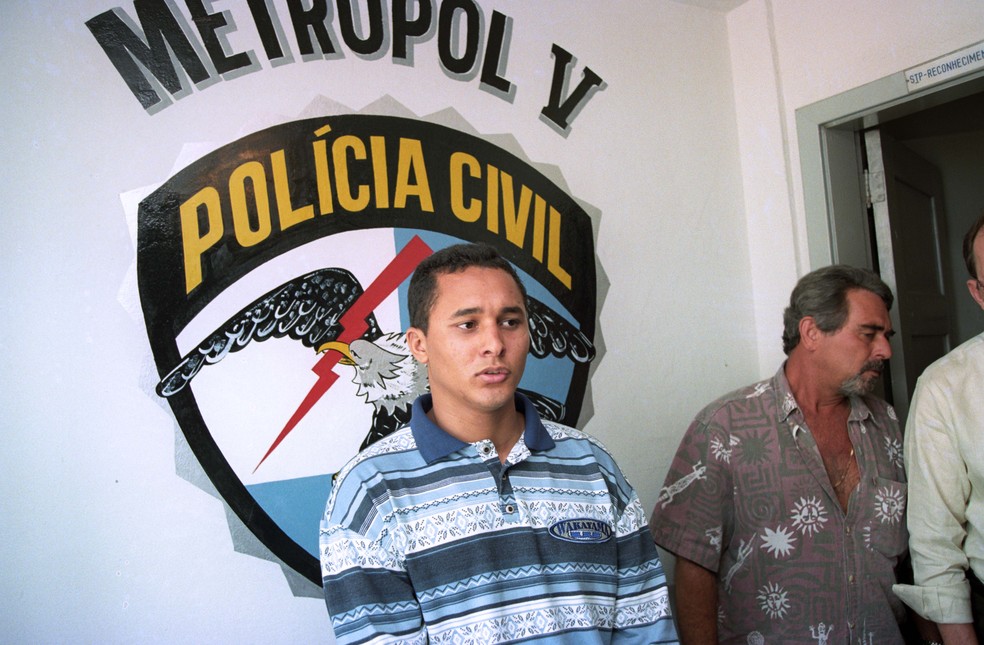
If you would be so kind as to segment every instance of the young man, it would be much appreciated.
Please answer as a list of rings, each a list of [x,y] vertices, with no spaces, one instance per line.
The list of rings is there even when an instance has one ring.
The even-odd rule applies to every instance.
[[[512,266],[488,245],[455,245],[425,259],[412,276],[408,296],[411,324],[406,337],[413,356],[428,369],[430,392],[414,402],[411,424],[366,449],[342,469],[329,499],[321,529],[321,559],[326,601],[338,643],[402,642],[417,643],[676,643],[663,572],[639,500],[605,449],[588,436],[568,427],[541,421],[531,403],[515,391],[524,371],[529,342],[525,289]]]
[[[783,349],[789,357],[772,378],[731,393],[706,407],[687,430],[655,507],[652,523],[655,542],[677,556],[675,574],[678,623],[682,643],[865,643],[890,644],[903,643],[899,624],[905,609],[892,593],[897,567],[907,551],[904,513],[906,494],[901,432],[893,409],[870,393],[891,353],[888,338],[893,334],[888,312],[894,299],[889,289],[875,274],[851,267],[831,266],[806,274],[796,286],[784,315]]]
[[[984,635],[984,508],[984,341],[983,333],[964,343],[928,367],[918,379],[906,427],[905,457],[909,474],[910,503],[907,518],[915,586],[898,585],[895,589],[899,596],[920,615],[938,623],[943,642],[949,645],[976,645]],[[984,310],[984,218],[983,214],[965,235],[963,253],[970,279],[966,282],[971,297]]]

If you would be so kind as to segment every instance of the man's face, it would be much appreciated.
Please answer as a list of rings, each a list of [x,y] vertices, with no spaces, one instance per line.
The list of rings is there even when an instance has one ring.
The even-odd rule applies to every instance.
[[[428,330],[426,334],[415,328],[408,331],[408,340],[415,357],[428,366],[428,375],[436,409],[440,406],[440,415],[452,414],[463,415],[498,411],[507,406],[512,407],[514,393],[523,374],[529,347],[529,333],[524,299],[512,276],[500,269],[472,267],[460,272],[439,274],[436,283],[436,298],[428,316]]]
[[[867,290],[853,289],[847,293],[848,315],[844,325],[838,331],[822,335],[822,348],[816,359],[823,362],[824,372],[830,374],[830,382],[838,385],[840,393],[848,396],[866,394],[872,390],[884,368],[884,362],[892,355],[889,339],[893,333],[887,308],[879,296]]]
[[[984,308],[984,280],[981,275],[984,275],[984,229],[976,235],[973,249],[977,274],[977,279],[972,279],[967,281],[967,285],[971,295],[983,310]]]

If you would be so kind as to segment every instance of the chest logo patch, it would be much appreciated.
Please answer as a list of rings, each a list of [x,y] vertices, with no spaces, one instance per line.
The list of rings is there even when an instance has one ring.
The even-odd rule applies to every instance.
[[[606,522],[594,519],[582,518],[580,519],[572,519],[559,521],[550,527],[549,534],[554,537],[566,541],[578,543],[602,543],[608,541],[614,532]]]

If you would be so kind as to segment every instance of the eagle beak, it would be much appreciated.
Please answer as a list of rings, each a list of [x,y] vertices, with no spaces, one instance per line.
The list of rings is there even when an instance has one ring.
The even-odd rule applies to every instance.
[[[317,350],[318,354],[325,352],[334,350],[342,354],[342,358],[339,361],[340,364],[347,365],[355,365],[355,361],[352,357],[348,343],[337,341],[330,341],[320,346]]]

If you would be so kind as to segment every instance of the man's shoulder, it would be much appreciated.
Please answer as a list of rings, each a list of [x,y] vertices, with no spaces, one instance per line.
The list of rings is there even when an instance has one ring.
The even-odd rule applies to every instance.
[[[737,406],[745,407],[765,397],[775,398],[778,385],[774,376],[736,389],[720,396],[705,406],[698,415],[697,419],[710,419]]]
[[[580,445],[577,449],[584,453],[592,452],[595,456],[603,461],[613,461],[614,457],[601,440],[594,436],[584,431],[552,421],[540,420],[549,435],[556,444],[573,445]]]
[[[929,382],[956,379],[963,379],[968,371],[984,372],[984,332],[968,340],[935,361],[926,368],[921,376],[920,380]]]
[[[607,453],[607,450],[600,440],[584,431],[553,421],[541,419],[541,423],[546,430],[548,434],[555,442],[568,441],[572,441],[583,442],[587,445],[597,446]]]
[[[358,453],[355,459],[370,459],[378,456],[395,454],[415,450],[417,446],[413,433],[409,425],[405,425],[371,444]]]
[[[591,437],[586,432],[577,429],[560,423],[555,421],[546,420],[541,418],[541,422],[552,438],[557,439],[573,438],[578,439]]]
[[[369,445],[349,460],[337,474],[335,479],[339,480],[345,477],[352,471],[358,469],[376,469],[375,464],[382,460],[386,461],[391,468],[397,461],[406,460],[409,466],[419,461],[419,454],[413,434],[409,426],[404,426]]]

